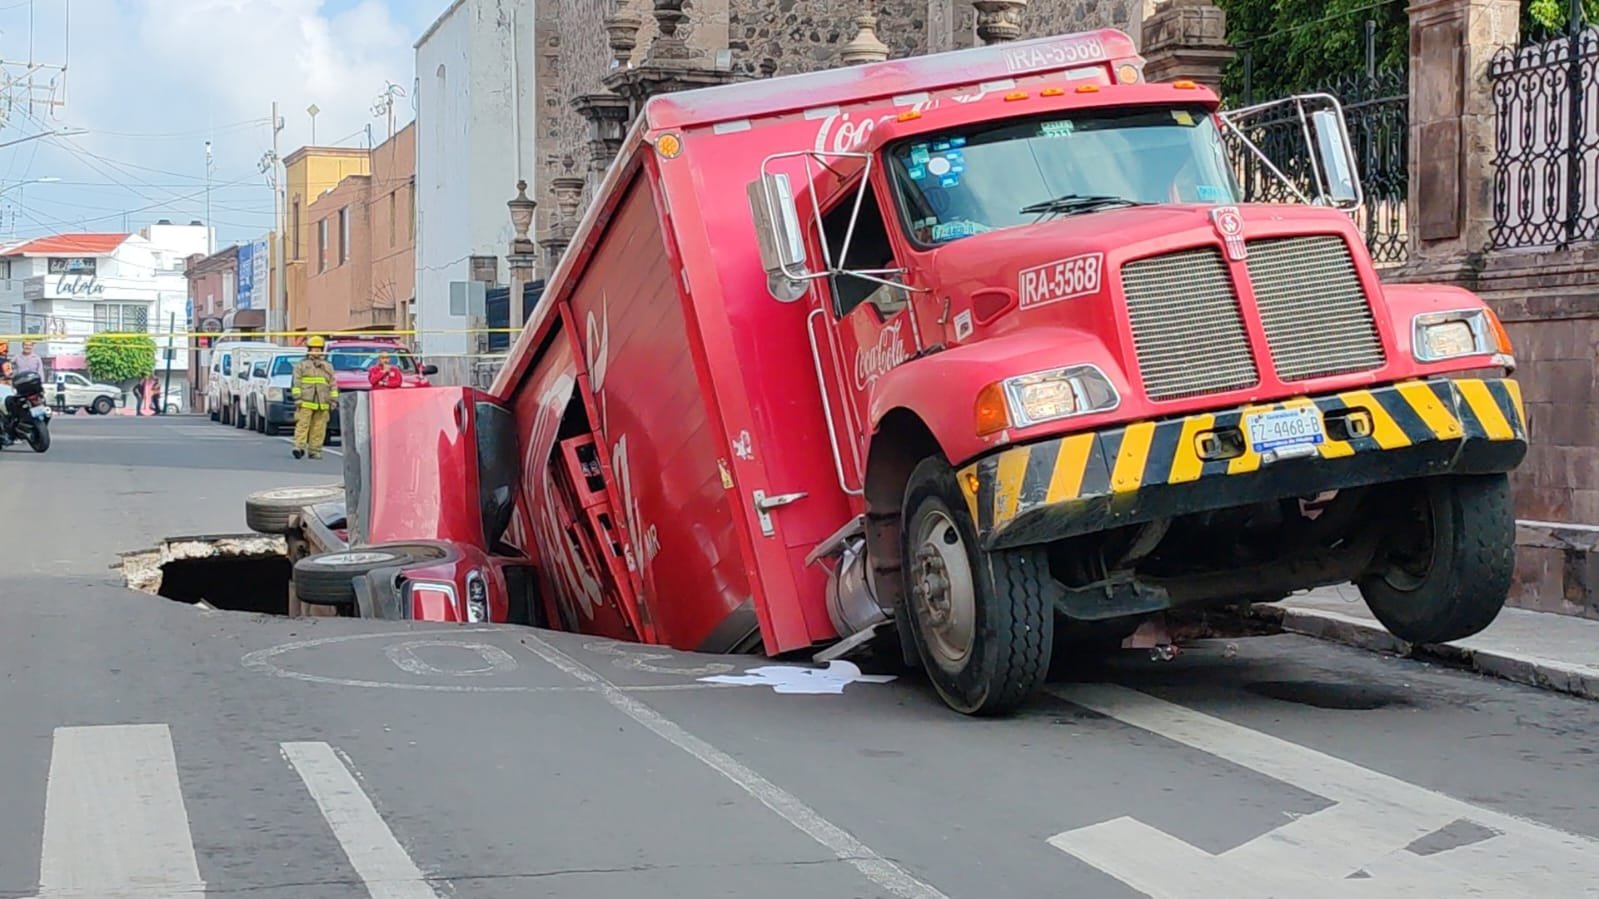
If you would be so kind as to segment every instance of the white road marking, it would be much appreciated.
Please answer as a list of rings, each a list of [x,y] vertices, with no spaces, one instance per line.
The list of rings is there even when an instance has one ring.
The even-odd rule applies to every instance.
[[[860,872],[873,883],[892,894],[907,899],[949,899],[944,894],[870,848],[856,837],[829,821],[799,799],[709,743],[697,737],[622,690],[602,676],[535,635],[522,636],[522,643],[533,653],[574,678],[594,688],[601,697],[631,719],[714,770]]]
[[[398,842],[350,771],[328,744],[320,742],[282,743],[282,753],[298,772],[370,895],[375,899],[438,899],[439,895]]]
[[[189,822],[180,789],[170,731],[164,724],[56,728],[48,779],[40,868],[40,898],[75,896],[123,899],[190,896],[203,897],[206,888],[199,875]]]
[[[384,649],[385,656],[401,670],[409,674],[424,676],[477,677],[514,671],[519,668],[519,662],[503,649],[480,642],[433,640],[414,640],[390,645]],[[422,648],[448,648],[475,653],[483,664],[481,667],[465,669],[441,669],[421,659],[415,652]]]
[[[1336,803],[1216,856],[1152,827],[1125,817],[1055,835],[1049,843],[1155,898],[1212,895],[1239,897],[1450,896],[1599,896],[1599,842],[1518,817],[1482,808],[1329,755],[1112,684],[1048,688],[1060,698],[1323,797]],[[1423,856],[1406,848],[1410,843],[1460,821],[1494,832],[1475,842]]]

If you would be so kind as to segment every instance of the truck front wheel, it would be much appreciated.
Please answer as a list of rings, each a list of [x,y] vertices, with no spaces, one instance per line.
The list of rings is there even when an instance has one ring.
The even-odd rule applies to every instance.
[[[903,505],[902,551],[909,622],[917,652],[937,692],[951,708],[968,715],[992,715],[1013,711],[1043,684],[1049,669],[1053,645],[1054,586],[1043,551],[1032,549],[987,552],[980,548],[953,470],[937,457],[922,460],[910,477]]]
[[[1394,635],[1410,643],[1435,644],[1463,639],[1484,630],[1500,612],[1511,588],[1515,558],[1515,524],[1508,475],[1431,478],[1416,486],[1404,517],[1391,522],[1383,568],[1358,584],[1372,614]]]

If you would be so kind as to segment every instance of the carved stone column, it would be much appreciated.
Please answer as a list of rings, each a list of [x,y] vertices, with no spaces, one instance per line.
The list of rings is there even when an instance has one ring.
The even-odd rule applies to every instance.
[[[630,109],[629,118],[638,113],[649,98],[658,94],[728,83],[737,79],[732,72],[712,68],[704,63],[703,53],[689,46],[678,31],[688,16],[683,10],[684,0],[654,0],[653,15],[659,25],[641,64],[633,67],[615,67],[604,80],[605,87],[626,100]],[[624,45],[630,58],[636,38],[637,27],[630,34],[619,21],[614,32],[608,19],[607,29],[611,34],[613,54],[619,59]]]
[[[631,68],[632,54],[637,45],[637,35],[644,21],[640,15],[625,8],[620,8],[604,20],[604,27],[608,35],[608,42],[613,54],[613,59],[610,65],[611,70]]]
[[[619,151],[631,116],[630,104],[627,99],[610,92],[581,95],[572,99],[571,105],[588,124],[589,171],[595,175],[596,185]]]
[[[1146,60],[1145,77],[1153,83],[1187,79],[1219,90],[1224,69],[1236,55],[1226,40],[1226,14],[1210,0],[1164,0],[1143,23],[1141,51]]]
[[[689,17],[684,10],[685,0],[654,0],[653,15],[657,22],[658,32],[649,49],[646,64],[656,64],[668,61],[681,61],[695,58],[697,54],[687,45],[685,36],[678,33],[680,27],[686,23]]]
[[[976,34],[983,43],[989,45],[1016,40],[1022,34],[1022,22],[1028,0],[973,0],[976,11]]]
[[[539,242],[545,253],[544,272],[551,273],[575,235],[581,213],[582,195],[587,180],[575,171],[576,161],[570,156],[566,156],[560,161],[565,173],[552,179],[551,186],[556,205],[549,232]]]
[[[840,50],[840,60],[845,65],[853,65],[884,61],[889,57],[890,49],[877,36],[875,30],[878,20],[875,15],[875,2],[868,5],[867,10],[853,20],[858,30],[853,39]]]

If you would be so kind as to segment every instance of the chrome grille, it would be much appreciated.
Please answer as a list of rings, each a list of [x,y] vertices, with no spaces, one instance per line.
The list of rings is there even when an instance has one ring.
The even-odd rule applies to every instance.
[[[1255,240],[1248,244],[1248,266],[1277,376],[1288,382],[1381,368],[1385,359],[1372,311],[1344,239],[1330,235]]]
[[[1258,374],[1227,266],[1217,249],[1207,248],[1137,260],[1124,266],[1120,273],[1146,395],[1153,399],[1167,400],[1218,392],[1250,386],[1258,382]]]

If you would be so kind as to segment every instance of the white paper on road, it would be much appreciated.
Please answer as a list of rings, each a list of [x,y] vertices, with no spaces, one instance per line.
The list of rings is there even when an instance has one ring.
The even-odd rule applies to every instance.
[[[41,899],[57,896],[92,896],[108,899],[203,896],[206,889],[200,879],[187,812],[181,794],[169,728],[163,724],[56,728],[47,791],[40,869]]]
[[[892,682],[896,677],[885,675],[865,675],[854,663],[844,660],[831,660],[825,668],[809,668],[793,666],[763,666],[750,669],[741,675],[720,675],[698,678],[703,682],[732,685],[769,686],[778,694],[841,695],[850,683],[882,684]]]
[[[282,753],[298,772],[370,895],[375,899],[438,899],[438,895],[392,833],[350,771],[328,744],[320,742],[282,743]]]
[[[1348,897],[1599,896],[1599,841],[1467,803],[1359,765],[1125,688],[1109,685],[1081,685],[1049,689],[1057,697],[1328,799],[1334,804],[1216,856],[1129,817],[1056,834],[1049,843],[1156,899],[1226,894],[1231,899]],[[1417,840],[1450,826],[1475,826],[1479,839],[1429,855],[1406,848]]]

